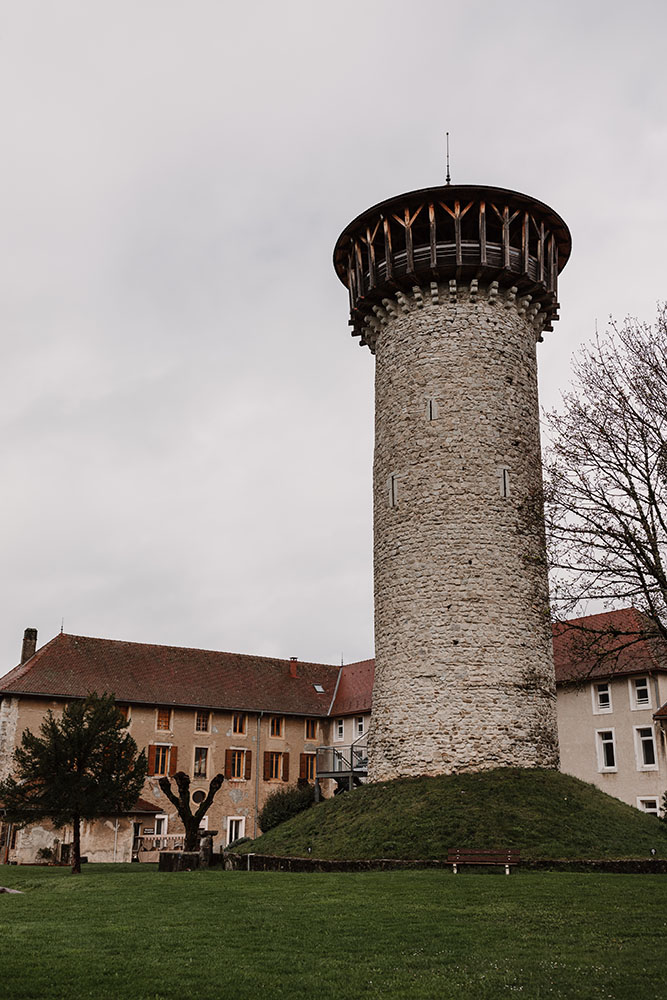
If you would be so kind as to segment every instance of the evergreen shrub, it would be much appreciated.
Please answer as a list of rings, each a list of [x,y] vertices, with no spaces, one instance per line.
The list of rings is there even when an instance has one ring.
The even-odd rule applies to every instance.
[[[314,786],[306,783],[302,783],[285,789],[278,789],[269,795],[259,815],[258,820],[260,829],[264,833],[311,807],[315,800]]]

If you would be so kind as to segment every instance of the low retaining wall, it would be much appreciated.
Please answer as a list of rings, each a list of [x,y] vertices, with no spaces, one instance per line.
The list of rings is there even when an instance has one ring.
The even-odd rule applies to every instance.
[[[232,870],[306,872],[349,872],[436,869],[451,871],[452,863],[442,859],[420,860],[376,859],[366,860],[331,860],[311,858],[281,857],[258,854],[239,854],[225,851],[223,855],[225,869]],[[631,859],[603,860],[523,860],[516,867],[521,871],[601,872],[641,874],[667,874],[667,859]],[[484,871],[495,872],[496,868],[484,867]],[[462,870],[462,875],[471,866],[466,865]]]

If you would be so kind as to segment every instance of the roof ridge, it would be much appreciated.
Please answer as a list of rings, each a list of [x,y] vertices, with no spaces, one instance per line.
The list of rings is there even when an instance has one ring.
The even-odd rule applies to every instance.
[[[260,659],[288,665],[292,662],[291,658],[274,657],[263,654],[246,653],[202,647],[194,647],[160,643],[151,643],[134,640],[113,639],[96,636],[75,635],[70,633],[60,633],[44,645],[42,649],[61,636],[75,640],[79,639],[87,641],[146,647],[154,649],[171,649],[186,652],[193,652],[212,653],[217,655],[234,656],[256,660]],[[311,666],[324,667],[339,671],[339,665],[319,661],[303,660],[296,660],[300,666]]]

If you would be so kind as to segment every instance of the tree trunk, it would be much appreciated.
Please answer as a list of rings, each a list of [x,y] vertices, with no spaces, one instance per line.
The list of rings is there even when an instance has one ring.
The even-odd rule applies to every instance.
[[[71,874],[81,874],[81,868],[80,835],[80,817],[76,815],[72,817],[73,833],[73,853]]]
[[[188,821],[182,818],[185,830],[184,851],[187,852],[197,851],[199,848],[199,841],[200,837],[199,832],[199,820],[192,819]]]

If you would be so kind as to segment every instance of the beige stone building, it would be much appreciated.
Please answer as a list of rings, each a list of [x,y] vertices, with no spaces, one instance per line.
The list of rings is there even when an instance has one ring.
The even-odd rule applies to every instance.
[[[220,771],[226,779],[204,821],[203,827],[214,832],[214,849],[242,837],[259,835],[257,816],[270,792],[301,780],[315,782],[317,749],[326,763],[329,744],[334,743],[340,756],[331,774],[322,779],[324,793],[329,795],[351,770],[349,748],[368,728],[372,687],[372,662],[345,667],[220,652],[108,640],[60,634],[35,652],[33,630],[27,630],[21,664],[0,680],[0,778],[10,773],[12,753],[26,728],[36,732],[47,710],[59,714],[67,701],[93,692],[113,692],[129,721],[129,731],[139,747],[146,749],[150,771],[140,799],[129,813],[82,825],[82,854],[95,861],[155,860],[159,849],[181,845],[183,829],[175,811],[158,786],[159,778],[183,770],[190,776],[193,805],[202,801],[211,778]],[[51,850],[59,857],[67,854],[72,831],[54,831],[46,825],[17,830],[4,825],[0,830],[0,861],[36,861],[40,851]],[[356,758],[358,777],[365,774]]]
[[[635,636],[643,627],[640,614],[631,608],[575,620],[554,631],[554,646],[558,692],[557,706],[561,756],[561,769],[646,812],[659,814],[667,785],[667,651],[661,641],[637,641]]]
[[[160,849],[181,845],[183,830],[173,808],[159,788],[158,779],[179,769],[189,774],[194,804],[202,797],[212,776],[220,771],[226,779],[205,821],[217,849],[242,836],[258,835],[257,816],[270,792],[302,780],[317,781],[324,795],[351,788],[367,778],[375,663],[372,659],[342,667],[211,651],[59,635],[36,652],[34,630],[27,630],[21,664],[0,680],[0,778],[9,773],[12,753],[25,729],[37,730],[47,709],[59,714],[65,702],[93,691],[113,691],[126,712],[134,740],[148,752],[149,774],[142,795],[131,812],[82,825],[82,853],[95,861],[155,860]],[[617,654],[590,644],[589,638],[611,626],[621,633],[638,629],[637,613],[631,609],[578,620],[554,631],[561,769],[647,812],[657,813],[667,786],[667,653],[660,643],[634,643]],[[36,826],[19,832],[0,822],[0,861],[33,862],[42,850],[67,858],[72,831]]]

